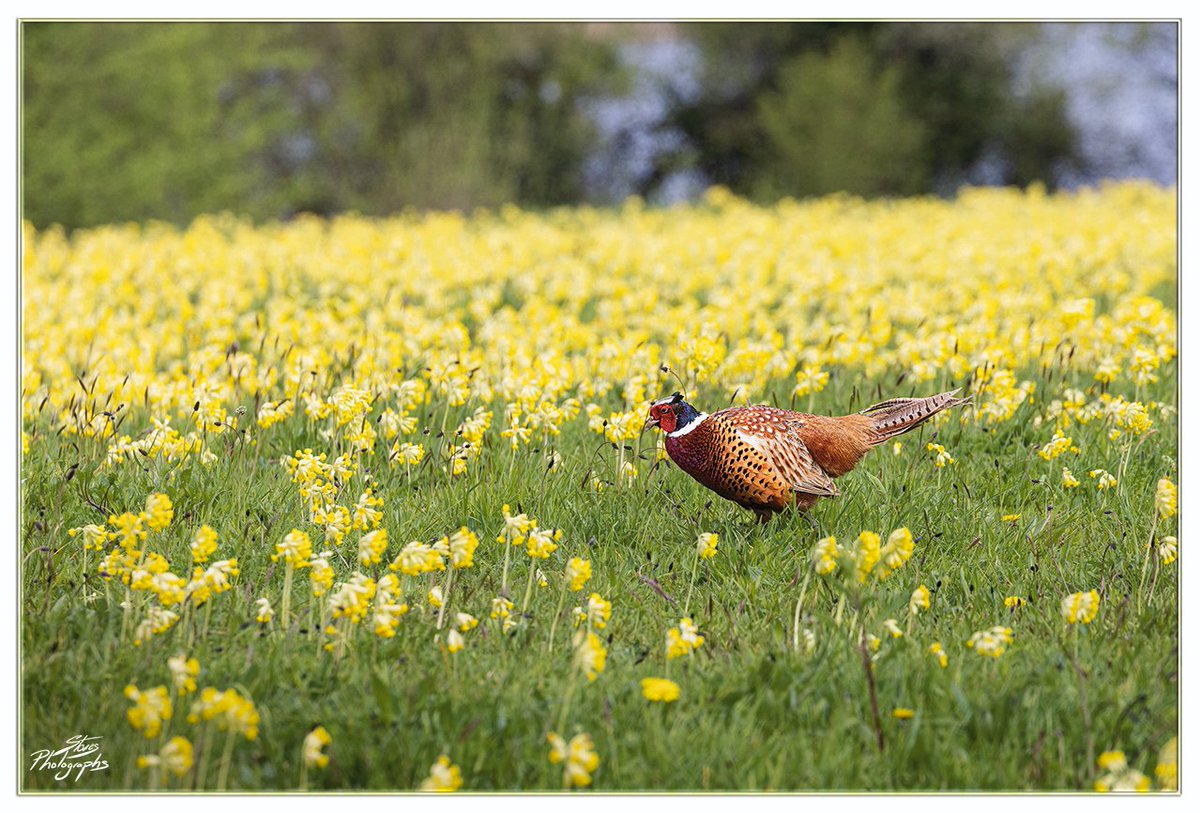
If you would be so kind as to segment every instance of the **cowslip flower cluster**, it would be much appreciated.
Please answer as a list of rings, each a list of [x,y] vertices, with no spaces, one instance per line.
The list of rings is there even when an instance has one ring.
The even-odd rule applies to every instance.
[[[648,701],[655,702],[669,703],[679,699],[680,689],[676,683],[668,679],[648,677],[641,680],[641,687],[643,695]]]
[[[718,538],[717,534],[705,532],[699,535],[696,542],[696,547],[697,555],[702,559],[709,559],[714,558],[717,552]]]
[[[156,769],[164,773],[170,773],[178,777],[185,776],[191,769],[194,763],[192,742],[181,736],[173,736],[156,754],[140,755],[137,759],[137,767],[145,769]]]
[[[430,776],[421,783],[420,790],[438,792],[454,792],[462,787],[463,782],[459,766],[451,762],[449,755],[443,754],[430,766]]]
[[[1104,773],[1096,779],[1094,787],[1097,792],[1146,792],[1150,790],[1151,783],[1149,778],[1129,765],[1124,752],[1117,750],[1103,752],[1097,759],[1097,765]]]
[[[551,747],[548,758],[551,764],[563,764],[563,787],[586,787],[592,783],[592,775],[598,767],[600,761],[591,738],[587,733],[577,734],[568,742],[552,731],[547,737]]]
[[[604,671],[607,653],[598,635],[581,629],[576,635],[575,641],[574,660],[575,667],[585,674],[588,681],[594,681],[598,675]]]
[[[1155,507],[1159,516],[1166,518],[1173,516],[1177,513],[1177,487],[1167,478],[1160,478],[1156,486]]]
[[[1090,624],[1097,615],[1100,603],[1100,596],[1094,589],[1086,593],[1079,592],[1064,597],[1061,602],[1061,613],[1068,624]]]
[[[567,586],[570,590],[578,592],[582,590],[586,582],[591,578],[592,570],[590,562],[586,560],[577,557],[571,559],[567,565],[565,575]]]
[[[927,451],[933,453],[935,467],[941,469],[956,462],[947,450],[940,444],[929,442],[926,447]]]
[[[239,733],[247,740],[252,741],[257,738],[260,717],[254,703],[233,688],[220,691],[213,687],[205,687],[192,705],[187,720],[191,723],[214,721],[219,730]]]
[[[124,690],[124,696],[133,702],[134,706],[127,711],[127,718],[131,726],[136,730],[142,732],[146,739],[153,739],[159,735],[164,721],[171,719],[173,711],[167,687],[160,686],[147,690],[139,690],[135,684],[129,684]]]
[[[981,656],[997,659],[1003,655],[1008,645],[1012,643],[1014,633],[1010,627],[995,626],[989,629],[975,632],[966,643],[966,647],[973,650]]]
[[[690,654],[703,645],[705,638],[699,634],[698,629],[690,618],[682,618],[677,625],[669,629],[666,636],[666,647],[668,659],[672,659]]]
[[[319,725],[304,736],[303,747],[303,759],[308,766],[320,769],[326,767],[330,761],[328,756],[323,749],[333,741],[324,727]]]
[[[929,589],[923,585],[919,585],[912,593],[909,604],[909,614],[915,616],[922,610],[929,610],[931,605]]]

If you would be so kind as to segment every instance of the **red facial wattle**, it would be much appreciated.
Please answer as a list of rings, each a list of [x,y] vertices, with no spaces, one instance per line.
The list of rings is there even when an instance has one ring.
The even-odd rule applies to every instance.
[[[675,431],[677,427],[677,417],[673,409],[669,406],[664,405],[655,408],[652,415],[658,420],[660,428],[667,433]]]

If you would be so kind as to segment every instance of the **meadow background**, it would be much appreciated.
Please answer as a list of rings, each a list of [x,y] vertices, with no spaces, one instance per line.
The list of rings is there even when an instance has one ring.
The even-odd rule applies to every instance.
[[[1010,51],[1034,26],[681,26],[714,65],[755,64],[759,74],[702,84],[685,141],[694,192],[664,163],[640,196],[611,203],[589,180],[588,105],[571,101],[571,81],[622,76],[608,59],[646,30],[630,28],[24,24],[21,747],[26,756],[82,732],[100,736],[108,767],[67,783],[24,769],[25,790],[1016,790],[1171,790],[1177,785],[1177,198],[1172,177],[1080,186],[1084,154],[1065,115],[1062,141],[1028,136],[1022,117]],[[974,402],[876,450],[840,484],[844,495],[763,526],[674,469],[643,424],[649,401],[683,388],[700,410],[761,402],[832,415],[960,386]],[[927,128],[971,117],[949,81],[994,52],[995,90],[1014,118],[953,157]],[[145,74],[135,87],[131,67],[169,47],[211,60]],[[1025,188],[971,188],[972,173],[1005,142],[1003,182]],[[852,123],[796,128],[790,120],[821,98]],[[55,127],[44,93],[70,86],[78,115]],[[433,67],[408,82],[385,80],[403,54]],[[890,131],[905,161],[850,139]],[[295,173],[270,158],[307,133]],[[565,140],[542,152],[521,152],[524,138],[553,131]],[[441,86],[479,92],[461,120]],[[439,54],[465,44],[468,70],[452,77]],[[772,129],[781,134],[774,157],[741,148]],[[728,125],[736,105],[750,105],[758,135]],[[221,58],[229,36],[263,45],[235,50],[255,65]],[[324,130],[325,110],[339,109],[350,135]],[[915,97],[953,112],[940,119],[913,107]],[[181,114],[163,128],[154,95]],[[954,64],[941,83],[914,70]],[[116,97],[87,102],[88,82]],[[92,78],[70,64],[91,52]]]

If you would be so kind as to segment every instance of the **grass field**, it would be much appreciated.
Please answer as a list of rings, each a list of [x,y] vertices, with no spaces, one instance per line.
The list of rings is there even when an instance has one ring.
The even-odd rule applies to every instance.
[[[25,789],[417,790],[425,784],[465,790],[1073,790],[1174,787],[1178,715],[1177,518],[1172,486],[1177,466],[1175,191],[1129,184],[1073,195],[970,190],[956,199],[868,203],[845,197],[759,208],[715,190],[695,208],[420,215],[252,226],[230,218],[204,219],[181,232],[155,223],[64,234],[26,227],[23,277],[22,784]],[[806,517],[786,512],[764,527],[660,458],[657,435],[638,436],[648,402],[682,387],[661,366],[675,370],[700,410],[751,401],[839,415],[887,398],[964,387],[975,403],[875,451]],[[96,737],[107,767],[58,781],[27,758],[81,733]],[[716,555],[700,558],[697,538],[717,534]]]

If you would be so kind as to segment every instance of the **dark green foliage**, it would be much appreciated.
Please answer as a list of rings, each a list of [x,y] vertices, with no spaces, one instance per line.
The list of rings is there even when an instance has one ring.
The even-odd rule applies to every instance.
[[[23,25],[23,215],[37,225],[83,226],[128,220],[163,219],[182,224],[203,213],[228,209],[261,220],[303,212],[387,214],[409,207],[470,209],[503,205],[551,206],[588,200],[581,167],[597,143],[583,101],[623,92],[626,79],[615,52],[632,27],[553,23],[430,23],[31,23]],[[951,191],[986,156],[1004,184],[1046,180],[1073,155],[1074,135],[1065,119],[1062,95],[1033,89],[1018,96],[1011,85],[1014,56],[1036,29],[1029,24],[708,23],[677,26],[705,55],[698,98],[676,100],[663,126],[686,136],[681,148],[665,152],[639,192],[647,194],[675,169],[699,168],[708,180],[761,199],[844,191],[868,196]]]
[[[766,92],[757,100],[756,113],[766,137],[754,164],[752,187],[762,197],[777,197],[784,194],[815,195],[842,190],[854,194],[911,194],[925,188],[925,167],[920,155],[925,142],[924,127],[905,110],[899,91],[899,72],[892,66],[877,72],[869,51],[858,40],[841,39],[827,57],[811,51],[788,61],[780,71],[780,90]]]
[[[1013,65],[1019,47],[1035,35],[1035,26],[973,23],[758,23],[720,24],[696,23],[686,29],[704,51],[707,80],[700,98],[678,108],[673,120],[698,148],[697,167],[737,192],[765,199],[845,190],[867,195],[887,195],[915,191],[949,191],[970,177],[970,169],[985,156],[999,158],[1000,182],[1021,185],[1036,179],[1052,181],[1051,170],[1074,155],[1074,133],[1066,120],[1061,95],[1033,89],[1027,99],[1016,96],[1012,84]]]
[[[612,86],[617,76],[608,45],[583,38],[582,27],[557,24],[196,24],[39,23],[23,26],[24,102],[23,138],[24,216],[40,226],[55,222],[74,227],[150,217],[183,223],[202,213],[228,209],[263,220],[303,211],[384,214],[409,206],[463,209],[518,201],[539,206],[569,202],[581,197],[579,168],[589,142],[589,126],[577,103],[582,96]]]

